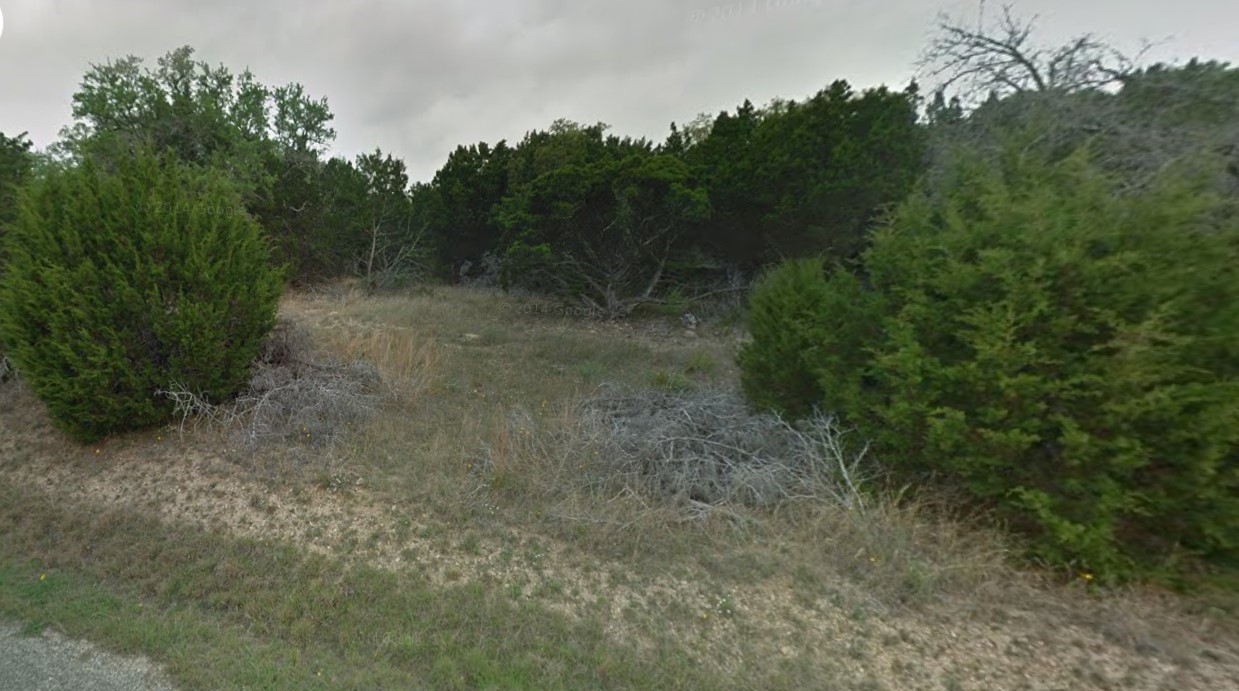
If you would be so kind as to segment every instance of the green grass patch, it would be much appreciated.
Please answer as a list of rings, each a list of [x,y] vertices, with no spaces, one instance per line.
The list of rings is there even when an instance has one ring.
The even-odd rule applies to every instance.
[[[684,688],[721,688],[729,686],[673,648],[636,649],[607,638],[600,618],[571,619],[528,600],[514,600],[506,587],[468,582],[439,587],[414,572],[397,573],[307,553],[287,544],[240,539],[167,526],[144,516],[58,507],[40,495],[3,486],[0,495],[0,614],[89,639],[117,652],[141,652],[167,665],[171,677],[186,688]]]
[[[23,561],[6,553],[0,560],[0,616],[25,621],[31,634],[51,627],[73,637],[93,640],[117,654],[144,654],[165,663],[169,676],[187,688],[302,688],[307,689],[360,688],[369,680],[385,677],[396,681],[386,670],[370,669],[359,675],[349,670],[343,659],[320,648],[300,647],[278,640],[263,640],[250,635],[243,626],[229,623],[193,607],[174,606],[143,599],[131,588],[109,589],[96,584],[77,569],[51,568],[37,560]]]

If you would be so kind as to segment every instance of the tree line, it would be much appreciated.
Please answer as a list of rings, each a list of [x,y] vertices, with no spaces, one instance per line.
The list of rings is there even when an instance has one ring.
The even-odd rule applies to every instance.
[[[775,260],[821,252],[852,257],[862,244],[866,228],[883,207],[905,196],[924,167],[925,128],[918,122],[916,86],[900,91],[878,88],[857,92],[842,80],[801,101],[777,101],[759,109],[746,100],[734,110],[672,128],[664,142],[612,134],[604,123],[586,125],[561,119],[519,141],[457,146],[430,181],[410,184],[404,162],[379,150],[349,160],[324,154],[335,135],[327,100],[311,98],[299,84],[266,87],[247,70],[237,74],[194,58],[193,48],[182,47],[159,59],[153,69],[134,56],[91,66],[73,99],[73,123],[47,152],[35,157],[23,137],[5,138],[8,183],[43,168],[106,162],[143,143],[172,153],[185,164],[222,169],[243,189],[243,208],[261,224],[291,282],[303,283],[359,273],[377,287],[418,273],[455,281],[488,272],[505,286],[544,291],[620,316],[644,301],[655,301],[679,281],[705,287],[732,272],[751,272]]]
[[[944,185],[954,148],[994,151],[1014,148],[1009,139],[1060,157],[1088,142],[1101,164],[1122,173],[1132,187],[1189,146],[1228,160],[1231,176],[1223,184],[1235,185],[1235,70],[1220,62],[1136,68],[1130,59],[1087,37],[1048,51],[1030,45],[1031,28],[1007,14],[989,34],[947,22],[923,59],[940,86],[926,99],[915,82],[900,90],[878,87],[858,91],[841,79],[803,100],[776,100],[759,108],[746,99],[734,109],[676,124],[662,142],[613,134],[607,125],[558,120],[518,141],[458,145],[430,181],[410,183],[404,162],[379,150],[350,159],[325,155],[335,135],[326,98],[312,98],[299,83],[269,87],[252,75],[195,59],[192,47],[177,48],[149,67],[134,56],[90,66],[73,98],[73,123],[49,150],[36,157],[24,136],[4,137],[0,170],[6,190],[43,167],[106,160],[141,142],[172,153],[184,163],[223,170],[243,189],[243,208],[261,224],[289,280],[296,284],[358,274],[374,289],[416,276],[455,280],[484,278],[512,287],[554,294],[618,317],[673,290],[696,296],[743,283],[763,267],[788,259],[821,255],[849,261],[859,256],[875,223],[921,181]]]

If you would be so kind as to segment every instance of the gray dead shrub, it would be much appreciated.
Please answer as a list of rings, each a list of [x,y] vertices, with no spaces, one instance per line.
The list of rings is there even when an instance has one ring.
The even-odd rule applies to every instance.
[[[685,392],[650,390],[627,392],[605,386],[582,404],[581,417],[586,438],[591,438],[604,474],[702,507],[736,503],[763,508],[796,500],[827,501],[844,507],[864,508],[863,486],[868,482],[867,445],[854,446],[834,417],[819,414],[792,425],[777,415],[752,412],[737,392],[700,390]]]
[[[308,331],[301,325],[282,318],[264,343],[254,364],[248,389],[231,402],[215,404],[175,383],[160,393],[173,400],[175,414],[180,417],[182,430],[191,419],[195,425],[207,420],[227,431],[234,442],[250,448],[267,443],[277,443],[319,447],[336,445],[346,437],[349,431],[367,420],[379,405],[381,377],[376,367],[368,362],[342,362],[315,349]]]

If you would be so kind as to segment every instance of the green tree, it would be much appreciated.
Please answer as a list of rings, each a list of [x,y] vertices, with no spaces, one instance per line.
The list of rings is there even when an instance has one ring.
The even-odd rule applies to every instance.
[[[325,232],[316,235],[316,241],[309,252],[322,266],[316,272],[325,275],[345,275],[355,272],[357,259],[363,251],[367,232],[369,228],[367,217],[370,211],[367,179],[354,163],[343,157],[335,156],[328,160],[322,167],[319,183],[322,191],[321,205],[323,212],[321,222]]]
[[[692,230],[693,244],[729,263],[751,270],[761,265],[767,250],[760,224],[770,205],[762,201],[756,177],[757,153],[751,139],[762,115],[747,99],[734,113],[722,112],[716,117],[704,137],[684,154],[685,160],[696,167],[708,192],[713,213],[708,221],[696,225]]]
[[[504,140],[492,147],[484,142],[471,146],[459,146],[450,154],[446,163],[436,172],[428,189],[422,192],[419,208],[424,210],[428,231],[435,245],[439,264],[454,271],[465,262],[477,267],[484,253],[497,251],[503,230],[495,216],[495,209],[509,191],[508,173],[511,151]]]
[[[288,268],[290,277],[299,282],[307,282],[328,277],[336,271],[330,256],[320,253],[339,241],[336,228],[328,226],[325,219],[329,212],[324,201],[332,195],[324,188],[323,150],[336,134],[328,125],[332,118],[325,99],[315,101],[309,98],[299,83],[268,90],[272,114],[269,130],[261,148],[259,183],[250,197],[247,206],[272,239],[275,260]]]
[[[269,265],[269,251],[258,226],[242,207],[238,187],[221,172],[180,163],[175,156],[135,144],[130,155],[111,158],[105,168],[88,157],[79,165],[52,169],[21,193],[17,217],[4,241],[10,264],[0,283],[0,330],[14,363],[60,427],[78,439],[91,440],[120,431],[161,423],[171,414],[170,403],[157,392],[177,384],[219,403],[243,388],[260,343],[274,322],[282,276]]]
[[[917,87],[896,94],[882,87],[855,94],[845,82],[839,81],[802,103],[789,103],[785,113],[765,118],[753,136],[761,157],[755,173],[758,180],[766,181],[766,199],[773,204],[763,223],[768,252],[776,256],[811,256],[820,252],[841,260],[853,259],[864,249],[868,232],[885,208],[902,200],[911,190],[921,172],[924,159],[923,134],[917,123]]]
[[[15,214],[15,197],[18,187],[28,180],[34,166],[34,158],[31,153],[32,143],[23,132],[14,137],[9,137],[0,132],[0,243],[2,243],[6,226],[13,221]],[[4,256],[0,253],[0,273],[3,272]]]
[[[1228,556],[1239,554],[1239,312],[1239,226],[1234,215],[1216,213],[1224,202],[1205,176],[1173,167],[1140,194],[1113,195],[1114,181],[1094,168],[1083,151],[1056,163],[1016,150],[996,164],[979,155],[961,162],[960,172],[936,199],[920,193],[906,201],[875,236],[856,278],[832,288],[837,311],[849,304],[865,305],[865,313],[845,318],[822,316],[818,327],[829,332],[802,353],[802,374],[816,380],[822,409],[842,414],[871,438],[902,479],[946,481],[965,490],[1033,538],[1037,555],[1057,563],[1076,563],[1110,577],[1169,570],[1179,555]],[[838,322],[848,331],[868,323],[871,333],[858,341],[834,327]],[[860,302],[854,295],[857,285],[866,285],[873,298]]]
[[[329,124],[333,118],[325,99],[312,99],[298,83],[272,88],[259,83],[248,70],[235,76],[224,67],[195,60],[193,49],[185,45],[160,58],[155,69],[144,67],[142,59],[132,56],[91,66],[73,98],[74,125],[64,130],[56,149],[65,160],[80,161],[88,157],[107,167],[110,159],[129,155],[134,148],[151,144],[158,150],[170,150],[180,161],[221,169],[241,188],[245,205],[272,239],[275,261],[290,266],[291,276],[305,279],[322,276],[327,263],[315,257],[314,250],[329,245],[334,230],[325,226],[322,154],[335,135]]]
[[[803,102],[778,100],[759,110],[746,100],[734,113],[722,112],[699,144],[684,148],[684,159],[696,167],[709,192],[713,212],[709,220],[693,229],[694,244],[710,254],[750,270],[782,258],[814,256],[825,252],[835,259],[852,259],[864,248],[866,234],[886,207],[903,199],[923,170],[925,150],[922,130],[917,122],[917,94],[914,86],[899,94],[880,87],[856,94],[845,81],[837,81]]]
[[[803,417],[818,409],[828,412],[855,409],[860,394],[866,356],[865,347],[879,335],[872,317],[877,310],[875,295],[865,290],[853,274],[835,265],[828,272],[821,259],[806,258],[788,261],[767,271],[755,282],[749,298],[748,331],[753,339],[743,346],[738,356],[743,391],[753,405],[793,418]],[[827,391],[818,375],[825,367],[833,375]]]
[[[656,153],[648,141],[614,137],[603,138],[603,127],[569,128],[560,123],[550,138],[529,137],[514,154],[519,161],[522,155],[533,171],[546,170],[508,196],[497,214],[505,228],[504,283],[572,298],[609,315],[626,315],[640,303],[656,300],[667,261],[679,247],[683,230],[709,213],[708,196],[692,175],[692,169],[676,156]],[[524,151],[525,146],[541,147],[533,152]]]
[[[604,123],[586,125],[562,118],[556,120],[545,130],[530,131],[515,148],[508,167],[510,187],[514,188],[530,183],[539,177],[571,165],[583,166],[609,156],[608,141],[614,147],[622,142],[620,138],[606,134],[610,127]]]
[[[247,71],[235,77],[223,66],[215,67],[193,60],[193,49],[185,45],[158,59],[156,69],[146,68],[140,58],[131,56],[90,66],[73,98],[74,125],[63,130],[57,148],[66,158],[79,159],[87,155],[106,156],[115,148],[124,151],[150,142],[158,149],[170,149],[183,161],[200,165],[216,165],[225,169],[247,190],[261,185],[261,156],[269,137],[268,102],[272,94]]]
[[[363,242],[355,261],[355,267],[369,289],[374,290],[394,285],[424,271],[428,251],[425,227],[417,224],[418,219],[413,210],[408,178],[404,162],[376,149],[374,153],[358,156],[356,168],[364,180],[367,199],[362,218],[364,225]]]
[[[16,213],[16,195],[20,186],[26,183],[31,174],[35,161],[34,157],[31,153],[32,143],[24,132],[14,137],[9,137],[0,132],[0,277],[3,277],[6,260],[4,237],[7,225],[14,220]],[[0,383],[8,377],[10,368],[9,362],[5,354],[3,332],[0,330]]]

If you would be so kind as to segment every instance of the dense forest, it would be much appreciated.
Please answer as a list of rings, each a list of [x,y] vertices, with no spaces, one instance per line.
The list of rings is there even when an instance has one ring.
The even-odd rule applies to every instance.
[[[673,122],[662,142],[613,133],[606,124],[558,120],[518,141],[461,143],[428,182],[410,182],[404,162],[378,149],[350,160],[326,155],[335,135],[328,103],[295,84],[273,87],[177,48],[150,66],[134,56],[92,65],[73,98],[73,123],[47,151],[35,151],[22,133],[0,136],[0,232],[4,232],[0,338],[44,398],[69,396],[56,380],[76,360],[141,362],[142,376],[103,374],[59,411],[73,417],[109,391],[150,398],[161,367],[233,373],[203,380],[220,398],[235,387],[248,355],[220,363],[214,354],[233,345],[250,354],[269,325],[279,280],[296,287],[353,275],[374,291],[426,280],[473,283],[552,296],[616,319],[650,304],[694,305],[720,295],[748,295],[751,342],[740,355],[748,399],[795,419],[825,407],[860,427],[905,477],[944,476],[1034,535],[1045,559],[1103,565],[1112,573],[1161,568],[1182,554],[1234,559],[1239,552],[1239,254],[1239,69],[1214,60],[1145,65],[1087,37],[1056,47],[1036,47],[1028,24],[1008,15],[992,27],[976,30],[945,22],[921,60],[926,84],[861,89],[838,78],[814,94]],[[43,356],[33,343],[72,328],[38,313],[46,295],[70,296],[129,280],[134,301],[149,295],[179,320],[174,328],[127,331],[104,349]],[[135,245],[198,267],[168,284],[169,271],[119,263],[94,280],[73,266],[54,276],[40,268],[47,257],[75,257],[139,231]],[[78,432],[89,438],[117,420],[157,421],[166,410],[147,404],[113,407]],[[191,311],[190,299],[256,310],[252,322]],[[187,345],[214,320],[227,325],[210,347]],[[198,229],[210,240],[184,248],[167,234]],[[223,257],[260,244],[263,267]],[[57,235],[57,228],[89,226],[95,217],[101,237]],[[203,287],[212,281],[258,286],[248,291]],[[81,309],[116,310],[97,296]],[[151,344],[180,343],[170,354]]]

